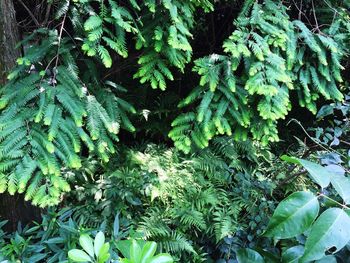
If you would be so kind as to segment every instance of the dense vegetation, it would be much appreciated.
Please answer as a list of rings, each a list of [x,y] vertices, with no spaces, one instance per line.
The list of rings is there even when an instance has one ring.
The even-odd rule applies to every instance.
[[[350,2],[333,0],[258,1],[254,0],[124,0],[5,0],[15,8],[20,36],[15,67],[8,71],[5,64],[10,62],[0,58],[1,76],[7,74],[0,89],[0,205],[5,195],[15,196],[40,209],[41,218],[19,223],[17,229],[9,230],[5,214],[1,210],[0,235],[0,262],[127,262],[131,263],[190,262],[248,263],[253,262],[349,262],[350,254],[350,170],[349,131],[350,98],[349,88]],[[0,19],[0,47],[6,46],[6,19]]]

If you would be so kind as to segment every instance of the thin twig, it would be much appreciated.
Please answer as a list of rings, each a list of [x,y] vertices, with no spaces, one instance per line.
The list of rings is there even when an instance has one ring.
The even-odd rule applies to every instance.
[[[296,2],[294,1],[296,0],[292,0],[296,8],[299,12],[299,14],[302,14],[309,24],[312,25],[312,24],[307,15],[303,12],[301,8],[299,8]],[[299,20],[301,20],[300,18]]]
[[[321,193],[319,195],[320,197],[324,197],[329,200],[330,200],[335,203],[342,207],[342,208],[346,209],[350,209],[350,207],[349,207],[344,204],[342,204],[331,198],[326,195],[325,195]]]
[[[286,184],[293,179],[294,179],[299,176],[302,175],[306,174],[307,172],[306,170],[302,170],[302,171],[296,173],[286,178],[282,181],[281,182],[278,186],[280,187]]]
[[[316,25],[316,29],[319,33],[320,31],[317,18],[316,15],[315,6],[314,5],[314,1],[313,0],[311,1],[312,5],[313,13]]]
[[[323,145],[318,141],[316,140],[308,134],[308,133],[299,121],[295,119],[291,119],[288,123],[287,125],[289,125],[290,122],[294,122],[298,124],[301,128],[308,138],[321,147],[321,148],[330,153],[336,152],[337,153],[341,156],[344,156],[342,157],[346,158],[348,157],[339,152],[334,149],[329,149]]]
[[[32,19],[37,27],[41,26],[40,25],[38,21],[34,15],[30,10],[25,4],[22,0],[18,0],[24,8],[25,8],[29,15]]]
[[[46,10],[46,12],[44,20],[42,24],[45,25],[48,23],[49,18],[52,5],[52,2],[50,2],[47,7]]]
[[[56,77],[57,70],[59,59],[59,53],[61,42],[63,31],[63,29],[64,27],[67,14],[68,13],[65,13],[63,19],[61,23],[61,25],[58,38],[58,43],[56,59],[55,64],[53,76],[54,80]]]
[[[342,140],[339,141],[341,142],[349,146],[350,146],[350,143],[346,141]]]

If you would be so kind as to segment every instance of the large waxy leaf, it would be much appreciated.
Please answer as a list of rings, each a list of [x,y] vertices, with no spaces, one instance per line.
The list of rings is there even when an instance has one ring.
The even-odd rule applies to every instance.
[[[277,207],[274,213],[264,234],[265,236],[272,237],[279,239],[291,238],[304,232],[309,228],[316,218],[319,212],[319,203],[316,196],[310,192],[302,191],[304,192],[296,192],[292,194],[282,201]]]
[[[147,262],[151,263],[172,263],[174,262],[172,258],[169,254],[163,253],[164,254],[159,254],[151,259],[151,260]]]
[[[335,174],[333,176],[332,174],[331,181],[332,185],[343,200],[346,204],[350,204],[350,178],[343,176]]]
[[[323,212],[314,224],[312,228],[305,244],[305,252],[302,258],[301,257],[301,262],[308,262],[314,260],[318,260],[325,256],[325,251],[331,248],[335,247],[336,249],[334,253],[342,248],[349,242],[350,238],[350,218],[342,209],[336,208],[331,208]]]
[[[92,238],[88,235],[86,234],[84,234],[80,236],[79,241],[80,244],[83,249],[92,257],[94,257],[94,247]]]
[[[332,255],[327,255],[329,256],[326,256],[321,259],[316,261],[315,263],[337,263],[337,261],[336,257]]]
[[[282,254],[282,263],[298,263],[300,258],[303,256],[304,252],[304,247],[300,245],[299,246],[295,246],[288,249]]]
[[[99,232],[98,232],[95,238],[94,243],[94,247],[95,255],[98,257],[100,253],[100,251],[103,245],[104,245],[105,239],[104,233],[101,231]]]
[[[241,249],[237,251],[237,257],[238,263],[264,263],[264,260],[262,256],[257,252],[251,249],[245,248],[247,249]]]
[[[149,261],[148,260],[152,258],[156,251],[157,245],[155,242],[148,242],[143,246],[141,254],[141,263],[145,263]]]
[[[81,250],[77,249],[73,249],[68,252],[68,257],[75,262],[91,262],[91,259],[88,254]]]
[[[140,246],[137,242],[136,240],[132,240],[131,246],[130,249],[130,258],[136,262],[139,262],[141,259],[141,250]]]
[[[276,255],[272,253],[265,250],[263,250],[259,248],[258,247],[255,251],[257,252],[264,258],[265,262],[272,263],[280,263],[280,257],[279,257]]]
[[[292,163],[298,164],[303,166],[308,172],[312,180],[323,188],[327,187],[329,185],[330,181],[330,172],[324,167],[316,163],[315,163],[305,160],[284,155],[280,158],[283,160]]]
[[[125,258],[130,258],[130,249],[132,242],[131,240],[121,240],[117,242],[117,248]]]
[[[330,182],[330,174],[328,170],[324,167],[320,165],[306,160],[300,159],[299,160],[300,164],[309,172],[309,176],[314,180],[314,182],[321,186],[321,188],[324,188],[328,186]]]
[[[110,256],[109,252],[110,246],[108,242],[106,243],[104,243],[101,248],[99,252],[98,261],[98,263],[104,263],[108,260]]]

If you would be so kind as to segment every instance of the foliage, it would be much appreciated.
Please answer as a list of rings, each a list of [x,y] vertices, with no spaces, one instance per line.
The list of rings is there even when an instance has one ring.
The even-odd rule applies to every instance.
[[[169,67],[175,67],[183,72],[186,64],[191,60],[192,48],[189,42],[193,36],[190,31],[194,26],[194,14],[198,7],[202,7],[206,10],[211,10],[213,6],[209,0],[162,1],[158,3],[153,0],[143,1],[141,5],[134,0],[125,1],[122,5],[118,1],[110,0],[106,3],[102,2],[97,10],[93,8],[94,1],[87,0],[76,3],[76,10],[83,10],[88,17],[83,25],[86,36],[82,49],[86,52],[88,56],[98,56],[107,68],[112,67],[112,57],[108,49],[115,52],[124,58],[128,56],[126,36],[127,33],[134,35],[136,49],[141,50],[143,54],[139,57],[138,62],[140,67],[134,75],[134,78],[139,78],[141,83],[149,83],[153,89],[158,88],[164,90],[166,87],[166,80],[175,80]]]
[[[140,245],[141,242],[137,242],[136,240],[130,240],[132,241],[126,240],[128,241],[121,241],[121,243],[130,243],[130,248],[129,250],[125,249],[125,245],[119,247],[120,252],[122,253],[125,258],[121,259],[120,258],[120,262],[125,263],[173,263],[173,259],[172,258],[169,254],[165,253],[161,253],[156,255],[155,254],[157,248],[157,244],[154,242],[145,242],[144,244]]]
[[[105,243],[105,236],[103,232],[98,232],[94,240],[90,236],[86,234],[80,235],[79,242],[83,250],[77,249],[73,249],[68,252],[68,257],[75,262],[91,262],[102,263],[107,262],[110,257],[109,250],[110,246],[109,242]]]
[[[24,38],[19,45],[23,52],[5,85],[0,87],[0,193],[24,194],[25,199],[42,208],[42,222],[31,224],[12,233],[0,232],[0,261],[21,262],[203,262],[332,262],[348,258],[350,183],[348,175],[350,155],[347,139],[349,127],[348,64],[346,60],[350,43],[349,5],[346,1],[330,0],[315,3],[311,0],[280,1],[172,0],[119,1],[111,0],[36,1],[32,12],[29,7],[34,1],[24,0],[15,3]],[[327,103],[318,111],[314,125],[307,112],[316,113],[320,103]],[[300,135],[290,128],[296,122],[305,134]],[[299,121],[290,122],[286,129],[284,119],[295,116]],[[297,146],[289,140],[294,135],[299,138]]]
[[[118,215],[112,227],[104,222],[94,229],[84,227],[85,222],[81,219],[78,223],[72,216],[72,210],[65,209],[57,213],[52,210],[50,215],[45,215],[42,222],[38,223],[34,226],[27,226],[23,228],[19,225],[18,229],[15,233],[9,234],[1,232],[0,258],[1,262],[33,262],[72,262],[67,260],[69,258],[75,262],[110,262],[118,259],[122,262],[140,262],[129,256],[138,257],[136,253],[139,249],[143,253],[141,259],[146,261],[141,262],[172,262],[171,255],[164,253],[155,254],[157,247],[156,242],[146,242],[141,239],[131,239],[119,240],[123,237],[119,234]],[[117,248],[124,255],[125,259],[121,259],[118,255]],[[76,249],[78,242],[85,251]],[[104,232],[113,232],[106,238]],[[95,234],[95,240],[91,239],[90,234]],[[5,226],[6,222],[1,222],[1,226]],[[109,242],[104,242],[108,238]],[[138,235],[133,234],[134,238]],[[96,255],[96,261],[93,260]]]
[[[116,244],[118,248],[125,258],[118,258],[119,262],[132,263],[172,263],[173,261],[170,255],[166,253],[161,253],[154,256],[158,245],[154,242],[145,242],[141,247],[140,244],[141,243],[133,239],[131,241],[129,240],[120,241]],[[81,235],[79,239],[79,242],[83,250],[77,249],[73,249],[68,252],[68,257],[75,262],[92,262],[101,263],[110,262],[110,256],[109,252],[110,248],[110,244],[107,241],[105,244],[105,237],[104,233],[100,231],[96,235],[94,241],[89,235],[85,234]]]
[[[78,69],[75,63],[76,53],[71,51],[72,45],[65,39],[60,40],[57,32],[43,30],[35,33],[31,37],[37,36],[43,38],[41,45],[31,48],[24,57],[18,59],[19,66],[9,75],[10,80],[1,92],[1,108],[0,147],[1,193],[7,190],[10,194],[21,193],[25,192],[25,200],[31,200],[33,204],[43,207],[60,203],[61,192],[67,192],[70,188],[66,181],[61,175],[63,169],[77,169],[81,167],[82,152],[86,147],[91,154],[96,156],[107,162],[110,155],[116,152],[114,141],[118,141],[117,135],[121,126],[132,131],[135,130],[125,112],[135,112],[134,108],[124,100],[114,95],[110,88],[106,84],[95,82],[90,78],[83,81],[78,75]],[[58,56],[65,58],[63,64],[57,66]],[[91,77],[95,76],[93,71],[88,71]],[[57,65],[50,65],[55,59]],[[111,86],[117,88],[113,83],[107,82]],[[44,61],[49,64],[43,66]],[[54,55],[58,48],[58,54]]]
[[[194,257],[205,258],[202,252],[213,253],[209,251],[202,251],[202,246],[213,246],[221,243],[224,238],[237,232],[242,226],[244,217],[250,213],[261,213],[261,218],[257,217],[257,224],[251,224],[251,232],[255,231],[267,223],[267,212],[271,211],[274,207],[257,206],[264,195],[268,195],[274,184],[267,178],[256,179],[255,175],[252,169],[258,160],[264,158],[262,153],[255,152],[250,142],[238,143],[231,139],[223,138],[211,146],[211,151],[199,152],[189,159],[176,150],[152,145],[141,147],[142,151],[134,149],[128,149],[120,152],[119,160],[126,157],[121,163],[114,162],[114,167],[104,168],[110,173],[98,175],[95,172],[101,169],[85,166],[87,170],[82,170],[81,181],[75,182],[80,186],[70,193],[68,200],[73,200],[77,210],[76,215],[89,220],[93,226],[96,221],[100,221],[102,215],[110,218],[116,211],[120,211],[121,221],[121,229],[127,233],[133,224],[148,239],[157,241],[159,247],[168,251],[184,260],[189,260]],[[233,169],[240,169],[240,172],[233,173]],[[249,164],[244,168],[243,163]],[[78,205],[76,200],[81,200]]]
[[[15,233],[8,234],[4,233],[2,237],[3,241],[0,247],[0,260],[9,260],[9,262],[15,262],[19,260],[22,262],[39,262],[45,259],[45,262],[67,262],[67,254],[69,249],[73,247],[78,240],[80,231],[83,231],[79,222],[74,222],[70,216],[72,211],[65,209],[58,212],[51,211],[46,215],[44,215],[41,223],[36,223],[31,226],[25,226],[24,228],[20,225]]]
[[[345,94],[345,100],[341,102],[328,104],[321,107],[316,117],[320,120],[327,120],[326,128],[321,126],[311,129],[314,133],[315,140],[319,143],[326,146],[335,147],[345,143],[343,139],[346,137],[349,130],[348,119],[350,107],[349,106],[349,96]]]
[[[321,187],[320,193],[316,195],[312,192],[306,191],[295,192],[281,202],[277,207],[263,236],[272,237],[277,240],[293,238],[303,234],[307,237],[304,245],[287,249],[282,255],[282,258],[291,258],[285,262],[291,262],[297,258],[299,262],[309,262],[317,260],[330,260],[335,258],[326,254],[326,252],[334,254],[344,248],[350,240],[350,234],[349,230],[350,222],[350,218],[348,212],[349,208],[345,205],[349,202],[348,197],[350,180],[341,166],[331,165],[324,167],[312,162],[290,157],[284,157],[284,159],[290,162],[300,164],[307,170],[311,179]],[[325,193],[325,189],[331,183],[335,190],[337,195],[343,199],[344,205],[338,202]],[[259,257],[259,253],[255,251],[246,250],[237,258],[243,258]],[[322,212],[319,216],[320,206],[320,202],[323,206]]]
[[[223,47],[226,55],[219,55],[215,54],[196,60],[194,69],[200,76],[200,84],[178,105],[182,107],[196,103],[195,109],[181,115],[172,122],[173,130],[168,134],[174,141],[176,146],[185,152],[190,152],[192,144],[200,148],[206,148],[210,140],[215,136],[224,134],[233,137],[237,140],[246,140],[249,135],[265,144],[279,140],[277,126],[277,121],[286,117],[291,108],[290,92],[295,89],[298,94],[299,104],[316,114],[316,101],[322,96],[327,99],[342,101],[343,97],[338,84],[342,82],[341,73],[343,67],[340,62],[345,52],[336,40],[338,35],[337,24],[332,25],[324,32],[313,32],[300,20],[292,21],[287,12],[287,7],[282,4],[271,1],[265,1],[261,4],[255,1],[247,1],[235,23],[237,28],[224,43]]]

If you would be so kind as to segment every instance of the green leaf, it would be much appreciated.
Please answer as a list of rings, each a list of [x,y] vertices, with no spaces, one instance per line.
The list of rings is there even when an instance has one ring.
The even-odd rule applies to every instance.
[[[104,245],[105,239],[104,233],[100,231],[101,232],[98,232],[95,238],[94,243],[94,250],[97,257],[100,255],[100,252],[103,245]]]
[[[112,65],[112,59],[107,49],[102,46],[99,46],[98,48],[98,52],[100,56],[102,61],[106,68],[110,68]]]
[[[336,208],[331,208],[323,212],[311,228],[310,233],[305,244],[305,252],[302,258],[301,257],[301,262],[307,262],[320,259],[325,256],[325,251],[333,247],[337,248],[334,253],[338,251],[344,247],[348,243],[350,239],[350,217],[342,209]]]
[[[157,245],[155,242],[145,242],[147,243],[143,246],[141,254],[141,263],[145,263],[150,259],[152,258],[156,251]]]
[[[318,164],[305,160],[292,157],[290,157],[285,155],[281,157],[281,159],[288,162],[302,165],[309,173],[309,176],[319,185],[323,188],[327,187],[329,185],[330,181],[330,174],[328,170],[324,167]]]
[[[98,262],[99,263],[103,263],[107,261],[109,259],[110,255],[109,253],[110,245],[109,243],[104,243],[99,251]]]
[[[68,257],[72,260],[76,262],[91,262],[91,259],[88,254],[87,255],[84,251],[77,249],[73,249],[68,252]]]
[[[334,113],[334,106],[330,105],[324,105],[326,106],[322,106],[320,110],[318,112],[316,116],[317,119],[321,119],[321,118],[325,117]]]
[[[276,255],[270,252],[263,250],[259,248],[256,248],[256,252],[257,252],[263,257],[266,262],[271,263],[280,263],[280,257],[279,257]]]
[[[349,204],[350,202],[350,178],[346,177],[342,175],[336,174],[332,174],[331,179],[331,183],[337,192],[341,197],[345,203],[345,204]]]
[[[245,249],[239,249],[237,252],[237,257],[238,263],[264,263],[264,260],[262,256],[257,252],[251,249],[247,248]]]
[[[308,171],[311,178],[318,184],[323,188],[327,187],[329,185],[330,181],[330,174],[328,170],[324,167],[320,165],[306,160],[300,159],[299,160],[301,165]]]
[[[288,249],[282,254],[282,263],[298,263],[299,259],[303,256],[304,252],[304,247],[300,245],[299,246],[295,246]]]
[[[337,260],[335,256],[329,255],[327,256],[326,256],[321,259],[316,261],[315,263],[337,263]]]
[[[141,257],[141,249],[139,245],[136,240],[132,240],[131,246],[130,249],[130,257],[133,261],[138,262],[140,261]]]
[[[93,258],[94,256],[94,247],[92,238],[88,235],[86,234],[84,234],[80,236],[79,241],[80,244],[83,249]]]
[[[300,192],[296,192],[292,194],[282,201],[277,207],[274,213],[264,234],[264,236],[273,237],[277,239],[281,239],[290,238],[300,234],[307,230],[315,220],[319,212],[319,203],[316,196],[310,192],[302,191]]]
[[[84,24],[84,29],[87,31],[89,31],[101,26],[103,21],[102,20],[99,16],[90,16],[86,21]]]
[[[117,213],[114,220],[113,229],[113,235],[116,240],[118,238],[119,230],[119,213]]]
[[[282,158],[280,159],[286,162],[292,163],[300,165],[300,163],[298,159],[298,158],[293,157],[285,155],[283,155],[279,158]]]
[[[172,263],[174,262],[172,257],[168,254],[164,253],[160,254],[159,254],[151,259],[149,262],[150,263]]]
[[[132,241],[130,240],[121,240],[117,242],[117,248],[125,258],[130,258],[130,249]]]

